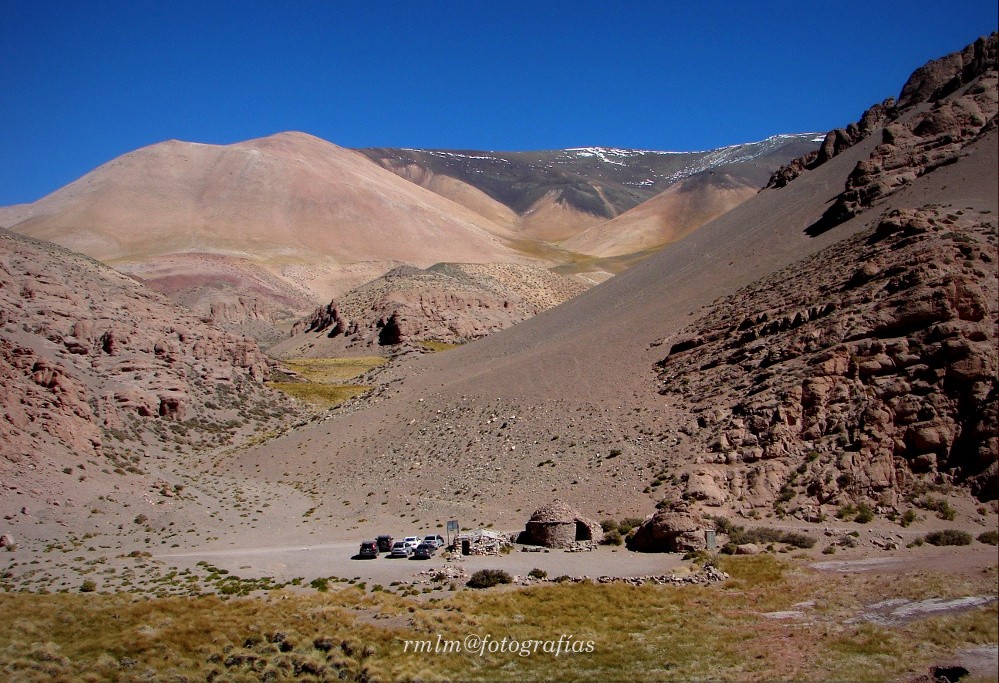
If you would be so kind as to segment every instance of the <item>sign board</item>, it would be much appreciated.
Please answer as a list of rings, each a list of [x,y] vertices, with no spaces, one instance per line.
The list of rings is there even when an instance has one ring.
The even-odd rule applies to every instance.
[[[457,520],[448,520],[447,523],[447,533],[457,533],[459,530],[459,524]]]

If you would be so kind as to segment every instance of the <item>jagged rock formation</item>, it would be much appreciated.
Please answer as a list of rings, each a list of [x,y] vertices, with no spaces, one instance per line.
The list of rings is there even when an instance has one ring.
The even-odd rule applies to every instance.
[[[866,160],[859,162],[846,181],[845,188],[813,229],[823,230],[846,220],[860,212],[878,198],[890,194],[919,176],[941,166],[954,162],[965,146],[994,128],[997,110],[997,66],[999,62],[999,33],[981,38],[961,51],[932,62],[915,71],[905,84],[897,103],[892,97],[868,109],[857,123],[829,132],[819,150],[791,162],[774,173],[765,188],[780,188],[795,179],[802,171],[814,169],[873,134],[881,134],[881,142]]]
[[[684,552],[700,550],[706,548],[705,529],[712,528],[701,516],[686,506],[680,505],[659,510],[642,524],[628,540],[627,547],[631,550],[642,552]]]
[[[227,442],[247,420],[264,426],[295,410],[290,403],[263,386],[269,362],[253,342],[205,324],[172,302],[95,261],[51,245],[0,231],[0,430],[0,471],[5,481],[40,478],[87,461],[123,471],[133,469],[142,455],[170,448],[180,447],[173,435],[183,431],[185,443],[217,444]]]
[[[313,315],[297,323],[292,331],[292,339],[271,349],[271,353],[281,356],[297,355],[295,350],[311,344],[316,353],[316,343],[331,340],[346,346],[386,346],[425,340],[458,343],[481,337],[519,322],[579,294],[589,285],[580,279],[558,275],[542,267],[511,264],[438,264],[425,270],[409,267],[400,267],[315,311]]]
[[[870,231],[844,241],[721,300],[673,344],[661,365],[662,392],[688,402],[698,417],[698,428],[689,430],[708,452],[703,465],[687,474],[686,497],[711,504],[740,500],[752,506],[801,495],[817,503],[865,497],[893,502],[920,479],[968,484],[982,499],[996,498],[999,449],[997,433],[999,309],[997,230],[995,218],[940,206],[890,212]]]

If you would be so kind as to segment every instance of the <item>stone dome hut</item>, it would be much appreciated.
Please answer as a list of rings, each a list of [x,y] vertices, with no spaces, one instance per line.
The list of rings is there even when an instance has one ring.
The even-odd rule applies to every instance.
[[[571,546],[580,541],[600,541],[603,535],[602,528],[598,522],[584,517],[561,500],[555,500],[535,511],[526,524],[526,528],[518,540],[523,543],[555,548]]]

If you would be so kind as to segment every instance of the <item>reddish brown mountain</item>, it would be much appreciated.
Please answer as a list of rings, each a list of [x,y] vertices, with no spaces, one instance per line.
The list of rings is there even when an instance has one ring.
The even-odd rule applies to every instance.
[[[505,231],[475,213],[377,167],[362,155],[304,134],[287,133],[224,147],[172,141],[147,147],[109,162],[55,193],[15,212],[17,232],[54,242],[99,259],[191,304],[206,318],[225,310],[222,321],[245,309],[248,319],[269,322],[303,314],[318,304],[401,263],[425,267],[442,260],[473,262],[511,262],[519,257],[497,237]]]
[[[704,172],[678,181],[660,194],[607,222],[589,228],[560,244],[570,250],[601,257],[618,256],[653,249],[678,240],[756,194],[760,186],[721,172]]]

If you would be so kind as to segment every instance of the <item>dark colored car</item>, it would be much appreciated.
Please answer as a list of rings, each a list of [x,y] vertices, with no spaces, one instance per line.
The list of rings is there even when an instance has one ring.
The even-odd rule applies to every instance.
[[[436,549],[434,546],[428,543],[420,543],[413,552],[412,559],[429,559],[433,556]]]
[[[379,547],[377,541],[363,541],[360,545],[358,556],[362,558],[377,558],[379,554]]]
[[[378,545],[379,552],[390,552],[393,546],[394,541],[392,535],[379,535],[376,540]]]

